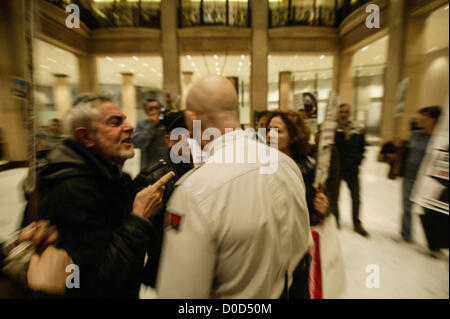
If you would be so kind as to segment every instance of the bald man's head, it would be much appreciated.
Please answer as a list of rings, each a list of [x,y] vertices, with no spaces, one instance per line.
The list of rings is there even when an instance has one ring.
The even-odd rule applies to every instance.
[[[187,110],[195,112],[200,118],[216,124],[224,120],[229,121],[235,121],[239,122],[239,111],[237,94],[235,88],[229,80],[223,77],[215,76],[208,76],[203,78],[193,85],[188,94],[186,101],[186,106]]]

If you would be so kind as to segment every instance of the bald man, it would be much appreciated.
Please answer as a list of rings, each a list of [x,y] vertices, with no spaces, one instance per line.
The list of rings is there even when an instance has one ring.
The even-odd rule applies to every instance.
[[[235,89],[226,78],[210,76],[200,80],[189,91],[186,102],[187,125],[195,138],[201,136],[200,143],[203,149],[202,163],[179,180],[168,204],[167,228],[162,253],[162,257],[157,284],[157,292],[161,298],[260,298],[307,297],[307,283],[309,263],[307,251],[311,242],[308,212],[302,175],[294,161],[275,149],[270,149],[275,155],[269,161],[276,161],[277,169],[269,174],[261,169],[268,165],[252,152],[270,153],[269,147],[256,141],[254,134],[240,130],[238,101]]]

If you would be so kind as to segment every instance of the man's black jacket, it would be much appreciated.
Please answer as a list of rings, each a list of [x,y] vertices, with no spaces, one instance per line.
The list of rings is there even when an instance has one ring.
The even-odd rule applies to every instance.
[[[38,164],[38,197],[39,219],[49,219],[52,224],[56,225],[60,233],[59,247],[65,249],[80,270],[80,288],[68,289],[67,296],[77,298],[138,298],[142,276],[145,253],[150,239],[152,227],[150,222],[131,213],[136,190],[135,185],[129,176],[100,157],[95,152],[85,148],[73,140],[67,139],[45,156]]]
[[[359,167],[364,157],[366,142],[365,137],[365,133],[364,129],[355,125],[351,125],[349,132],[347,136],[343,130],[339,128],[337,129],[335,137],[335,142],[340,158],[340,168],[341,176],[347,176],[357,174]]]
[[[144,270],[143,283],[152,287],[156,287],[156,282],[159,265],[164,233],[166,206],[175,188],[175,183],[186,173],[193,168],[193,165],[189,163],[183,163],[175,164],[170,159],[170,148],[168,154],[160,160],[150,164],[148,167],[143,168],[139,174],[135,179],[136,186],[140,189],[154,183],[164,175],[171,171],[175,173],[175,176],[166,184],[163,199],[163,206],[151,219],[153,227],[150,243],[148,250],[148,259]]]

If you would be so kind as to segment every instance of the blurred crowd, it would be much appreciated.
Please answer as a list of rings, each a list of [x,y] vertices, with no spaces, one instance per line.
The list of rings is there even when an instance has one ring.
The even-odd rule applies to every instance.
[[[330,147],[330,164],[326,183],[317,186],[315,182],[320,131],[312,132],[306,121],[308,116],[305,112],[266,111],[259,115],[257,127],[266,130],[243,130],[239,118],[239,108],[235,89],[226,78],[211,76],[202,79],[191,88],[186,98],[186,110],[162,113],[163,106],[160,101],[148,99],[143,106],[147,118],[137,123],[135,130],[122,111],[108,94],[89,94],[78,97],[61,124],[58,119],[50,120],[47,128],[38,134],[37,188],[24,194],[28,200],[21,228],[0,246],[0,294],[4,297],[16,296],[34,298],[138,298],[141,284],[153,287],[161,298],[310,298],[309,284],[312,246],[311,228],[320,224],[332,215],[340,228],[339,196],[341,184],[345,181],[351,193],[353,230],[367,239],[370,235],[363,225],[361,213],[360,170],[367,146],[364,127],[352,120],[351,104],[337,105],[337,127],[334,140]],[[389,178],[403,177],[403,214],[399,239],[410,243],[412,239],[411,218],[411,191],[441,110],[435,106],[420,109],[408,142],[397,138],[383,145],[378,160],[390,165]],[[265,165],[260,159],[250,160],[250,151],[260,147],[264,153],[276,148],[278,170],[272,174],[261,174],[259,169]],[[141,149],[141,170],[134,180],[122,170],[124,162],[134,156],[134,147]],[[234,150],[238,142],[244,145],[244,162],[222,160],[228,150]],[[196,164],[192,152],[185,153],[185,147],[195,145],[203,150],[201,162]],[[203,138],[197,141],[193,138],[194,121],[201,121]],[[216,128],[223,135],[204,138],[207,128]],[[79,276],[74,272],[68,285],[67,266],[77,265]],[[429,242],[430,252],[435,253],[442,247]],[[174,129],[183,129],[184,135],[170,136]]]

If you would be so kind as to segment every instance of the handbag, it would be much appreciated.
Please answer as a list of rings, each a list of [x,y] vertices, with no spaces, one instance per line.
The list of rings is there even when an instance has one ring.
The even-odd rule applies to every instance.
[[[10,239],[1,245],[2,255],[5,256],[0,267],[0,299],[10,299],[25,298],[27,289],[27,273],[30,260],[35,251],[31,242],[27,241],[17,244],[16,241],[21,231],[16,231],[10,238]]]
[[[346,280],[341,248],[340,246],[337,225],[334,215],[329,215],[320,225],[312,227],[312,235],[314,243],[314,248],[310,250],[311,260],[311,264],[309,276],[309,287],[311,299],[329,299],[338,298],[344,289]]]

